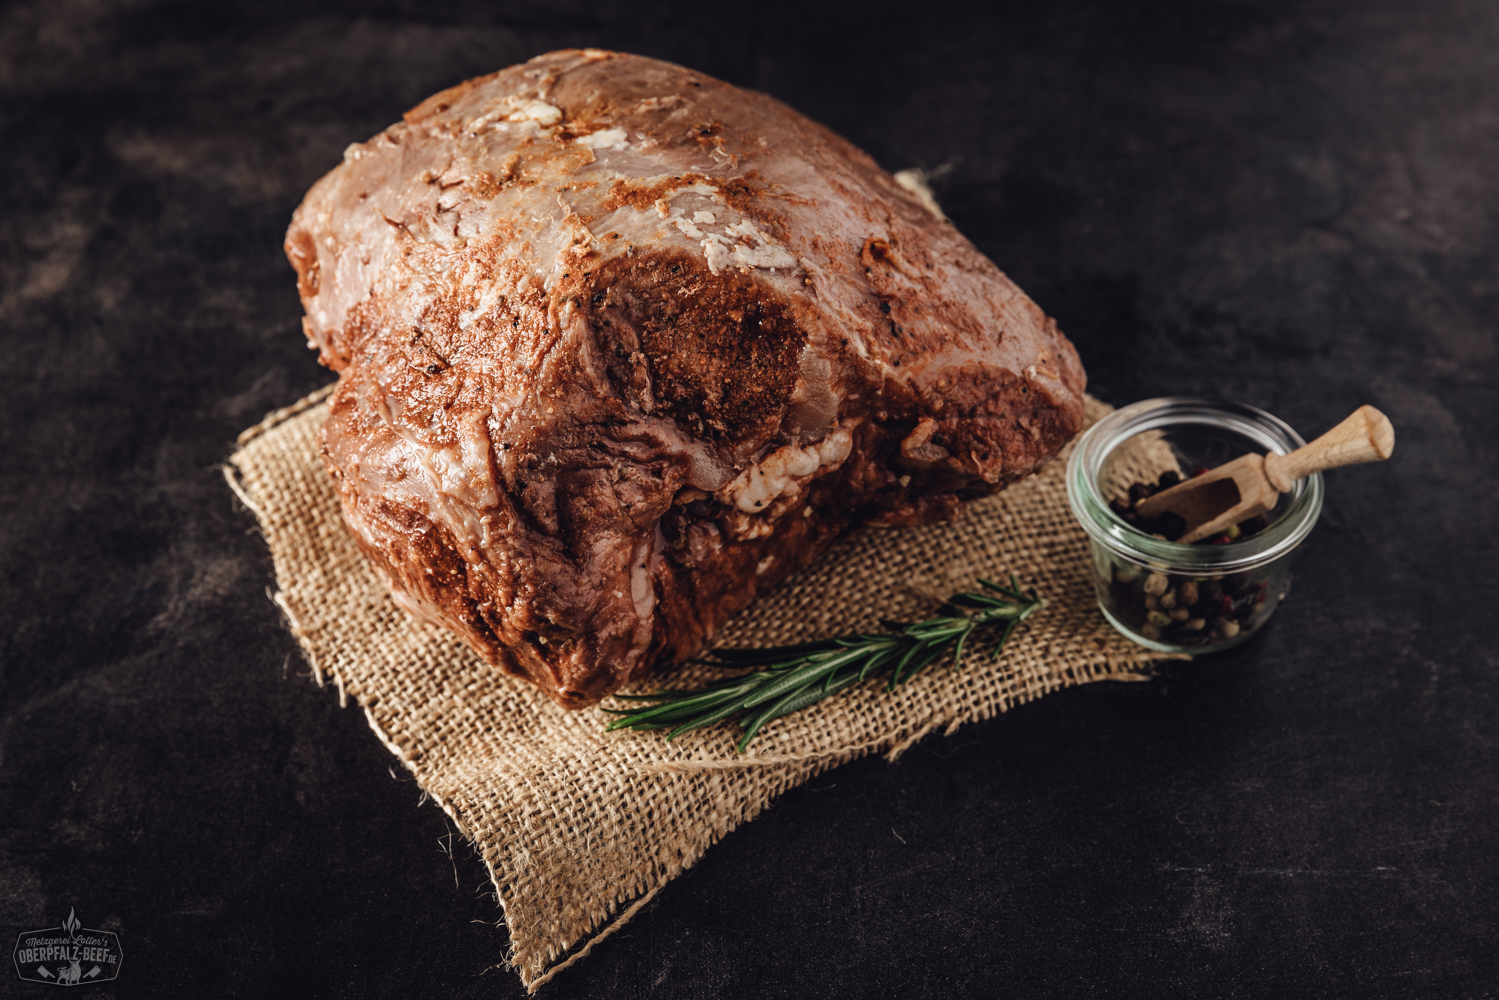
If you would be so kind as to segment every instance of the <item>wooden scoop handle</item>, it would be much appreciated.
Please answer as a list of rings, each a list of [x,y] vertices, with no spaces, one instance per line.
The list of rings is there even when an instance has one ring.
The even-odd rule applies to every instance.
[[[1335,427],[1309,444],[1286,455],[1267,454],[1264,459],[1264,472],[1271,485],[1279,492],[1288,492],[1295,482],[1317,472],[1337,467],[1389,459],[1393,451],[1394,441],[1393,427],[1385,415],[1372,406],[1364,405]]]

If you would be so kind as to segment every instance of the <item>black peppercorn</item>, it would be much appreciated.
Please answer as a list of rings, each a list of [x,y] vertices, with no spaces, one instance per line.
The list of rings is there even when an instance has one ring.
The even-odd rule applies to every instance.
[[[1187,523],[1184,518],[1174,512],[1168,511],[1155,520],[1156,533],[1164,535],[1170,541],[1176,541],[1187,531]]]

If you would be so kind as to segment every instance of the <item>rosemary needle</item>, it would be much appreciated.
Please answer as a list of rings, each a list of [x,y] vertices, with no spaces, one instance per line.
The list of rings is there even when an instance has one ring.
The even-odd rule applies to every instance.
[[[766,723],[809,706],[871,676],[888,675],[886,690],[892,690],[924,669],[945,652],[952,648],[954,669],[961,665],[965,645],[977,629],[1003,625],[989,658],[995,659],[1018,623],[1046,605],[1033,589],[1022,592],[1013,575],[1008,586],[980,578],[981,591],[954,593],[940,609],[947,613],[915,623],[883,622],[890,632],[846,635],[818,641],[763,648],[724,648],[713,650],[699,662],[719,667],[760,669],[715,681],[697,690],[667,689],[644,695],[616,696],[622,700],[649,703],[649,707],[604,710],[619,716],[606,729],[667,730],[666,740],[738,716],[742,732],[735,749],[742,753]]]

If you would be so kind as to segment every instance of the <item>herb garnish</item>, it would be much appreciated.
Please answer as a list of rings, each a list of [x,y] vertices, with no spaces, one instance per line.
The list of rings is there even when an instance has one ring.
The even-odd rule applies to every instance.
[[[891,634],[853,634],[812,642],[764,648],[717,648],[697,662],[717,667],[762,669],[713,682],[699,690],[667,689],[644,695],[615,695],[622,700],[656,703],[647,708],[604,709],[620,716],[607,729],[668,730],[667,740],[744,713],[739,722],[744,732],[735,747],[741,754],[767,722],[807,707],[855,683],[889,672],[887,692],[914,676],[952,647],[954,670],[960,666],[965,645],[975,630],[1003,623],[1003,629],[989,657],[994,661],[1016,625],[1046,604],[1032,589],[1023,592],[1012,574],[1009,587],[980,578],[984,593],[961,592],[948,597],[938,616],[914,623],[882,621]]]

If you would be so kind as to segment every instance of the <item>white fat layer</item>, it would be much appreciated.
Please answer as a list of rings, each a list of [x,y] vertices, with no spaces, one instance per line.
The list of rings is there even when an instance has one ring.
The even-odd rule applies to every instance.
[[[786,248],[756,228],[752,221],[746,218],[724,228],[727,236],[752,241],[754,245],[717,238],[712,233],[702,244],[710,271],[716,275],[727,267],[778,269],[789,269],[797,266],[797,260]]]
[[[1054,395],[1059,396],[1067,391],[1061,382],[1060,375],[1048,365],[1033,365],[1028,366],[1023,370],[1023,374],[1027,381],[1040,385]]]
[[[637,544],[634,551],[630,571],[630,595],[637,617],[645,622],[649,622],[656,603],[656,596],[651,577],[649,566],[652,553],[652,543],[648,540]]]
[[[555,125],[563,117],[560,109],[545,102],[531,98],[511,95],[470,121],[465,127],[465,131],[471,134],[477,134],[491,128],[505,131],[505,122],[524,123],[543,126]]]
[[[680,209],[673,211],[671,203],[677,199],[686,195],[699,195],[709,199],[714,203],[723,204],[723,199],[719,190],[713,186],[701,183],[697,183],[675,188],[665,194],[654,202],[654,206],[660,217],[664,219],[668,218],[675,214],[680,214]]]
[[[777,269],[795,267],[796,259],[781,246],[748,247],[737,246],[732,250],[726,250],[720,243],[705,244],[705,257],[712,272],[716,274],[729,267]]]
[[[804,447],[788,445],[774,451],[758,464],[746,470],[731,483],[718,492],[719,502],[730,503],[745,513],[761,512],[796,483],[838,468],[852,451],[852,432],[846,428],[836,428],[820,442]]]
[[[603,149],[622,150],[628,148],[627,134],[625,130],[620,128],[613,128],[592,133],[575,140],[578,145],[595,150]]]
[[[528,120],[534,120],[544,126],[553,124],[560,120],[562,116],[560,109],[545,102],[533,99],[519,98],[517,102],[516,110],[508,116],[508,120],[518,122]]]
[[[699,183],[674,189],[655,202],[654,207],[660,218],[665,220],[687,237],[699,241],[710,270],[715,275],[728,268],[777,270],[795,268],[799,262],[788,250],[771,236],[759,229],[753,221],[726,208],[721,192],[711,186]]]

